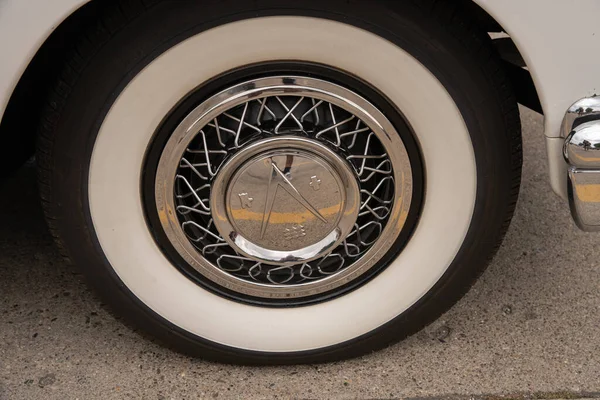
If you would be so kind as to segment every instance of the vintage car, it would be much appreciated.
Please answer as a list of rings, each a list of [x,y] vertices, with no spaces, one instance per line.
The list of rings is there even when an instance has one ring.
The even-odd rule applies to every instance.
[[[449,309],[472,285],[500,245],[512,217],[519,191],[522,159],[519,103],[544,115],[550,185],[569,205],[576,223],[586,231],[600,228],[600,101],[599,0],[178,0],[0,0],[0,170],[5,177],[35,155],[41,200],[50,230],[64,255],[78,266],[114,311],[175,349],[212,360],[237,363],[295,363],[331,361],[371,352],[414,333]]]

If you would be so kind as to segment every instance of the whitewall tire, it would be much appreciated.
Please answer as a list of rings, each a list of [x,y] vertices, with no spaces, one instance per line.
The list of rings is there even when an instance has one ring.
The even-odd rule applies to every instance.
[[[517,107],[484,36],[465,28],[444,30],[456,21],[446,21],[443,16],[405,3],[390,11],[381,4],[330,2],[325,6],[307,0],[289,7],[285,2],[271,1],[242,6],[235,2],[191,2],[175,6],[165,2],[139,11],[139,15],[115,31],[86,56],[88,63],[69,84],[69,93],[63,97],[40,143],[42,189],[51,223],[68,255],[81,267],[114,308],[178,349],[216,360],[239,362],[308,362],[337,359],[369,351],[411,334],[445,310],[462,295],[485,266],[507,227],[518,191],[520,150]],[[403,118],[412,138],[402,140],[393,127],[381,130],[385,149],[385,133],[393,131],[399,146],[406,146],[410,188],[396,186],[396,195],[412,196],[412,207],[392,209],[390,226],[410,220],[401,244],[398,229],[376,274],[338,294],[301,304],[233,299],[234,286],[214,291],[208,272],[196,279],[177,266],[187,259],[184,249],[173,257],[167,248],[180,246],[155,233],[166,214],[157,216],[154,226],[147,210],[156,208],[145,195],[145,184],[156,182],[148,158],[164,124],[195,92],[229,93],[255,75],[258,80],[281,75],[325,81],[358,93],[355,102],[366,101],[354,114],[359,115],[370,104],[383,121],[393,120],[388,111],[377,112],[377,101],[385,102]],[[327,73],[317,74],[319,67],[349,78],[336,80]],[[153,26],[159,17],[169,21],[158,31]],[[399,167],[395,167],[395,182],[403,182]],[[348,82],[356,81],[368,88],[364,92]],[[175,127],[185,121],[187,111],[176,119]],[[424,47],[424,43],[445,51],[446,55]],[[295,72],[279,72],[291,63]]]

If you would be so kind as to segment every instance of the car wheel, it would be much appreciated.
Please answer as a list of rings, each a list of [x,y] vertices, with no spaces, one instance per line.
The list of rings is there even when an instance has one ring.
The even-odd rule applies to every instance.
[[[386,346],[422,328],[454,304],[471,286],[498,247],[512,215],[519,189],[521,158],[519,115],[514,97],[487,37],[466,23],[452,2],[314,1],[245,1],[127,2],[119,9],[107,9],[72,54],[49,101],[38,148],[41,193],[49,225],[65,254],[82,268],[89,280],[115,311],[178,350],[214,360],[239,363],[290,363],[327,361],[359,355]]]

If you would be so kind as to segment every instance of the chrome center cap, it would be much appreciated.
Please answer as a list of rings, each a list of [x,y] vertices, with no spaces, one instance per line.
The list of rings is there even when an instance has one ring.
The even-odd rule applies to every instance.
[[[302,138],[285,136],[263,140],[249,146],[233,157],[222,167],[213,184],[211,202],[214,223],[222,237],[241,254],[267,264],[286,265],[310,261],[325,255],[336,247],[349,235],[356,221],[360,203],[360,193],[355,176],[349,164],[330,149],[317,141]]]
[[[326,163],[309,153],[292,149],[282,149],[273,151],[249,160],[232,178],[225,200],[229,218],[239,234],[252,240],[254,244],[272,250],[294,251],[316,244],[335,230],[344,204],[345,190],[337,174],[329,169]]]

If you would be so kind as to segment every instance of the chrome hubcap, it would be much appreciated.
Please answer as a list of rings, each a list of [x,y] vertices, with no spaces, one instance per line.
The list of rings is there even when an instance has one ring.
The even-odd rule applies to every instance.
[[[212,215],[216,228],[224,239],[238,252],[252,259],[276,265],[291,265],[314,260],[326,256],[349,235],[354,226],[359,212],[360,198],[359,188],[353,172],[348,163],[321,143],[300,137],[283,136],[266,139],[245,148],[222,167],[213,184],[211,195]]]
[[[206,100],[185,117],[167,141],[158,164],[155,185],[155,200],[160,223],[170,243],[185,262],[205,278],[230,291],[254,297],[278,299],[306,297],[332,291],[355,280],[375,266],[391,248],[404,226],[412,199],[412,170],[405,147],[394,127],[379,110],[366,100],[348,89],[322,80],[304,77],[287,76],[257,79],[234,86]]]

